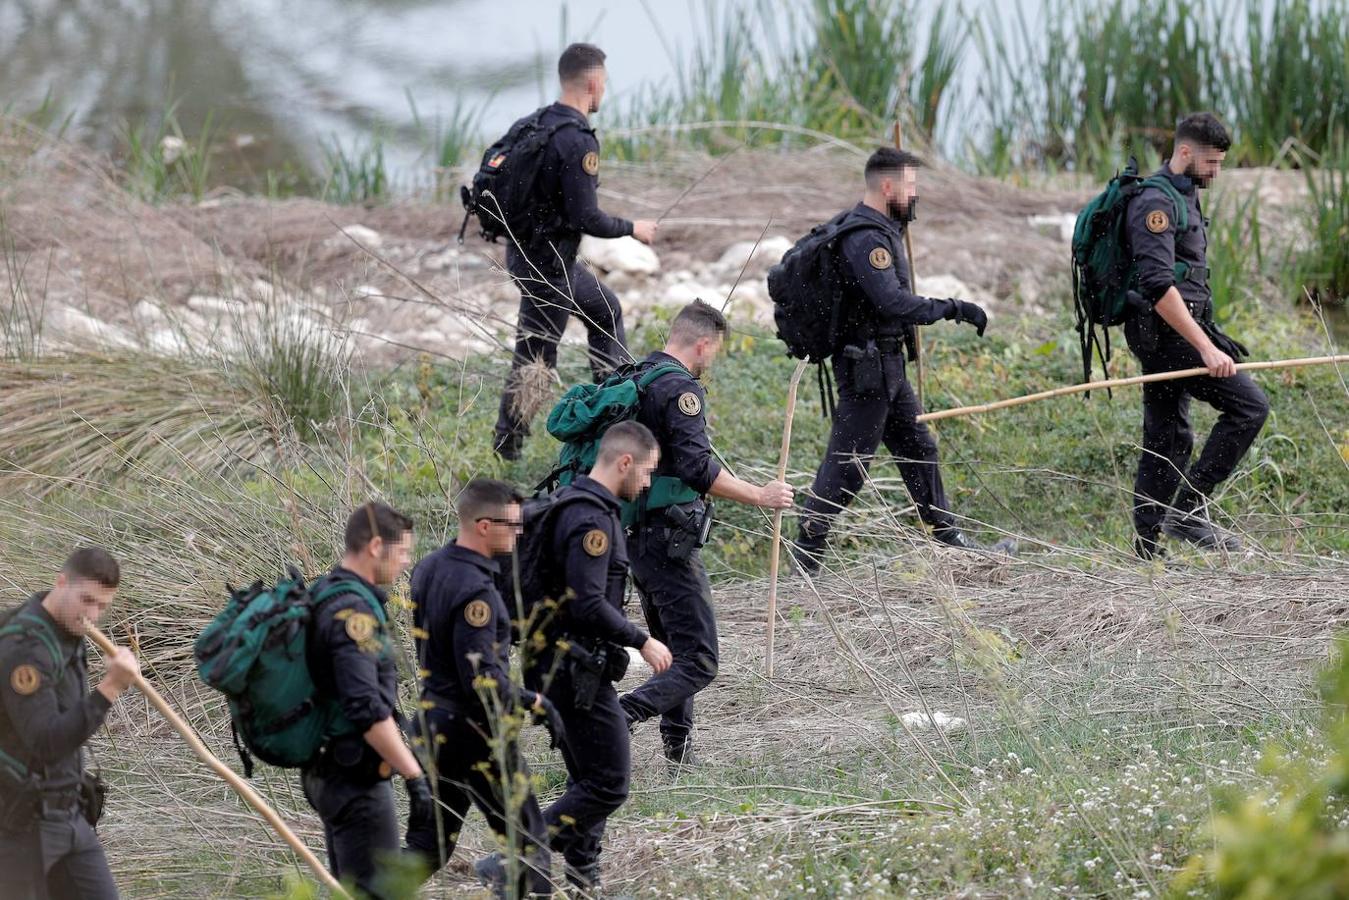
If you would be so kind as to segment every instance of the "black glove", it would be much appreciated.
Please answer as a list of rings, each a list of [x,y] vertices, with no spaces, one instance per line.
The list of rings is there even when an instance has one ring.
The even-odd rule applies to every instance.
[[[550,735],[550,749],[559,749],[565,739],[565,728],[561,716],[553,703],[541,694],[537,694],[536,702],[532,708],[536,723],[544,724]]]
[[[435,803],[427,775],[423,774],[413,778],[404,780],[409,799],[408,832],[434,832],[436,827],[435,822]]]
[[[974,303],[951,298],[950,302],[954,303],[954,311],[947,317],[963,323],[967,323],[975,326],[979,337],[983,336],[988,323],[987,313],[978,305]]]

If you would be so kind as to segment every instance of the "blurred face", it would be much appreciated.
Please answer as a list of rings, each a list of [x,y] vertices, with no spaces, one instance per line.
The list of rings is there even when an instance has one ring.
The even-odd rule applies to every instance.
[[[59,625],[71,635],[84,635],[87,623],[97,625],[112,600],[117,590],[88,579],[72,578],[63,573],[58,574],[53,588],[48,597],[47,608]]]
[[[886,202],[890,216],[897,221],[910,222],[916,218],[917,188],[917,171],[913,168],[904,168],[881,180],[880,191]]]
[[[651,475],[659,460],[659,452],[658,448],[650,453],[646,459],[639,461],[629,454],[621,456],[617,465],[622,481],[618,492],[620,499],[627,501],[635,500],[650,485]]]
[[[710,369],[713,362],[720,352],[724,344],[724,335],[715,334],[711,336],[700,337],[695,343],[693,351],[691,372],[696,378],[700,378]]]
[[[372,539],[366,551],[375,557],[375,582],[380,585],[389,585],[394,583],[404,574],[411,564],[413,545],[413,533],[407,530],[397,542],[386,543],[379,535]]]
[[[523,527],[521,506],[517,503],[510,503],[496,516],[480,518],[475,523],[475,527],[488,549],[488,556],[506,554],[512,552]]]
[[[589,113],[593,114],[599,111],[607,86],[607,70],[601,66],[589,71],[586,76],[586,82],[587,92],[590,96],[590,104]]]
[[[1188,144],[1180,144],[1177,152],[1180,157],[1181,171],[1200,188],[1208,188],[1220,173],[1226,156],[1226,152],[1215,148]]]

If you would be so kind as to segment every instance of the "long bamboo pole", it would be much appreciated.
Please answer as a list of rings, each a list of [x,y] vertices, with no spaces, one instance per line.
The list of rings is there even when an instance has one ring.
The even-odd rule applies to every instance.
[[[913,325],[915,350],[915,386],[917,402],[921,409],[923,401],[924,363],[921,326]],[[912,222],[905,226],[904,238],[906,253],[908,259],[911,291],[916,291],[917,276],[914,266],[914,254],[912,240]],[[900,121],[896,119],[893,130],[894,143],[897,150],[903,151],[902,129]]]
[[[775,650],[775,634],[783,510],[774,510],[770,557],[766,665],[766,675],[770,678],[774,675]],[[784,428],[777,471],[777,481],[785,481],[790,449],[792,427],[799,385],[809,361],[801,360],[796,367],[789,384]]]
[[[1077,384],[985,404],[973,405],[926,413],[917,417],[917,421],[924,422],[975,415],[1082,392],[1107,389],[1193,377],[1207,374],[1207,368],[1198,367],[1187,369]],[[1328,356],[1242,363],[1236,366],[1237,371],[1252,371],[1306,367],[1311,366],[1349,364],[1349,355]]]
[[[244,801],[260,814],[314,873],[317,879],[336,896],[352,900],[351,896],[304,843],[293,832],[270,805],[246,781],[212,754],[193,729],[143,676],[137,675],[132,683],[151,703],[204,763],[229,784]],[[87,628],[87,635],[106,654],[111,655],[116,649],[112,642],[96,627],[91,624]]]

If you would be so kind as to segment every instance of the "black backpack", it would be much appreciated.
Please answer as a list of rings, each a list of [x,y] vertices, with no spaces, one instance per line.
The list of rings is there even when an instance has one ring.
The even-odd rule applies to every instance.
[[[838,249],[841,238],[851,232],[875,226],[865,221],[846,222],[851,211],[846,211],[815,227],[798,241],[767,274],[768,291],[774,305],[774,319],[778,336],[787,346],[789,356],[818,363],[820,385],[826,417],[830,414],[831,389],[825,361],[838,350],[838,331],[842,293],[842,279],[838,264]]]
[[[515,122],[505,134],[487,149],[469,187],[461,187],[461,199],[466,211],[458,240],[462,244],[470,218],[477,217],[483,239],[492,243],[503,237],[525,243],[530,235],[559,222],[540,222],[540,208],[535,195],[543,155],[555,133],[564,127],[572,126],[594,132],[574,120],[567,120],[548,126],[541,124],[546,107]],[[557,220],[558,214],[553,211],[551,218]]]
[[[517,642],[547,624],[546,619],[553,612],[540,609],[541,603],[550,598],[556,584],[557,568],[549,547],[556,518],[561,509],[575,502],[589,502],[587,495],[581,491],[553,492],[536,495],[522,504],[522,531],[517,540],[515,552],[509,556],[498,558],[499,568],[496,585],[512,617],[514,625],[514,638]]]

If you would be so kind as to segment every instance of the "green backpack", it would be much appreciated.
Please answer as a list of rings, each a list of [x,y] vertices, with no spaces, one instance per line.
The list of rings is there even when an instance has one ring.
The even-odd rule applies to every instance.
[[[1127,212],[1129,201],[1147,186],[1157,187],[1167,194],[1175,205],[1178,232],[1188,228],[1188,207],[1169,180],[1159,175],[1140,177],[1136,160],[1131,158],[1127,167],[1110,180],[1105,189],[1085,206],[1077,217],[1071,244],[1073,294],[1077,329],[1083,358],[1084,380],[1090,381],[1093,351],[1105,369],[1111,354],[1109,328],[1123,323],[1131,311],[1127,295],[1137,287],[1137,271],[1127,233]],[[1176,280],[1183,280],[1189,272],[1188,263],[1176,262]]]
[[[51,657],[58,681],[62,676],[70,659],[62,654],[58,637],[48,621],[26,610],[22,604],[0,613],[0,638],[35,633]],[[0,772],[17,783],[25,783],[33,773],[32,769],[24,762],[0,749]]]
[[[269,588],[260,581],[243,590],[230,589],[230,602],[200,634],[193,648],[200,679],[227,696],[235,744],[248,778],[253,774],[251,755],[278,767],[295,768],[309,764],[327,739],[353,731],[335,698],[319,698],[308,666],[306,652],[313,620],[321,603],[341,593],[356,593],[364,598],[382,628],[387,621],[383,606],[363,585],[351,580],[336,581],[314,594],[308,589],[299,573],[291,566],[287,577]]]
[[[673,364],[662,364],[643,371],[634,366],[622,367],[599,384],[591,383],[578,384],[569,389],[553,408],[547,420],[547,432],[563,443],[557,467],[539,488],[549,489],[570,484],[577,476],[589,472],[595,463],[601,438],[611,425],[637,417],[642,392],[658,378],[670,373],[687,373],[683,367]],[[622,519],[625,525],[632,525],[644,510],[654,510],[699,499],[697,492],[673,476],[655,476],[647,492],[637,501],[623,503]]]

